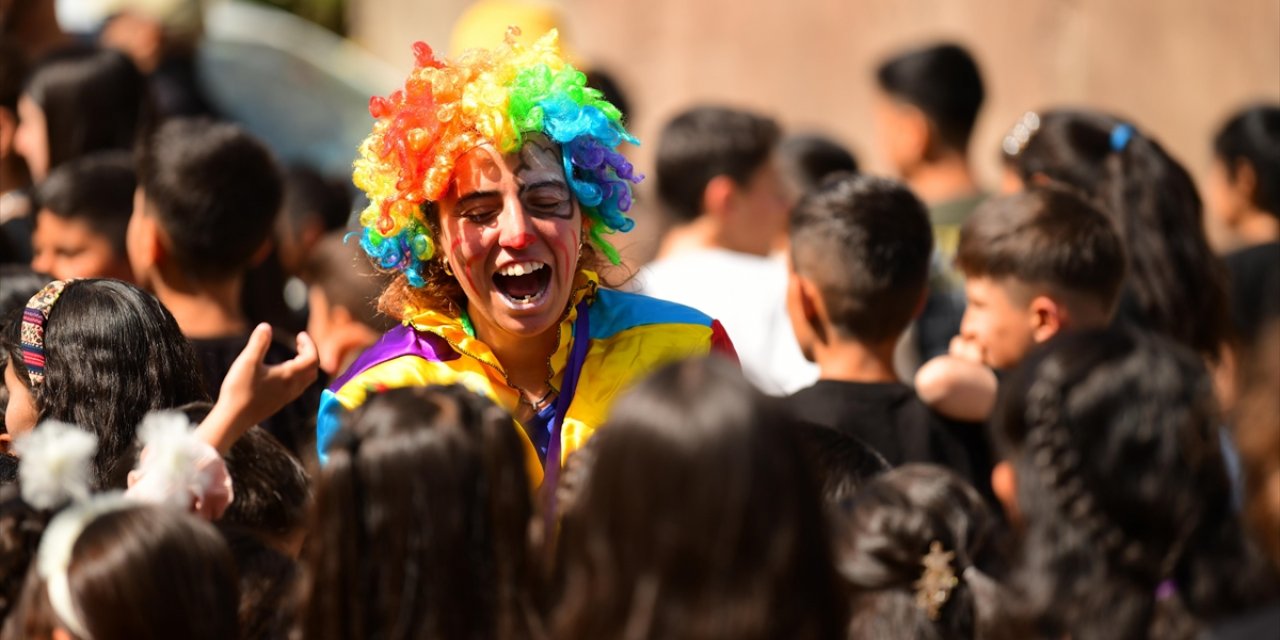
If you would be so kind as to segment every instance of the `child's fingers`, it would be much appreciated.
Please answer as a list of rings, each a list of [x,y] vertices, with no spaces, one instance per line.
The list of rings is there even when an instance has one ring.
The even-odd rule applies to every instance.
[[[318,362],[318,350],[312,338],[304,330],[297,335],[296,342],[297,360],[303,367],[312,368],[316,366]]]
[[[247,358],[249,362],[254,364],[262,362],[270,346],[272,334],[272,327],[266,323],[260,323],[252,332],[246,346],[237,358],[237,361]]]

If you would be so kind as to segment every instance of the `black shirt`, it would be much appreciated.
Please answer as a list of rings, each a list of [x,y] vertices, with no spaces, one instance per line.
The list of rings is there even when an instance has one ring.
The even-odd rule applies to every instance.
[[[1251,344],[1269,320],[1280,319],[1280,242],[1270,242],[1242,249],[1225,257],[1224,262],[1229,275],[1232,317],[1240,338],[1247,344]]]
[[[279,412],[261,423],[262,427],[278,439],[284,446],[301,459],[306,460],[314,442],[315,424],[321,394],[327,382],[320,376],[301,396],[287,405]],[[231,365],[247,344],[250,334],[207,339],[190,339],[197,358],[200,362],[207,392],[216,401],[223,381]],[[267,364],[278,364],[294,358],[297,354],[290,348],[273,340],[264,359]]]
[[[787,399],[794,413],[802,420],[835,429],[858,438],[879,452],[894,467],[909,463],[930,463],[948,467],[967,479],[984,495],[990,496],[991,456],[982,424],[949,421],[929,409],[909,386],[899,383],[859,383],[819,379],[814,385],[797,392]]]

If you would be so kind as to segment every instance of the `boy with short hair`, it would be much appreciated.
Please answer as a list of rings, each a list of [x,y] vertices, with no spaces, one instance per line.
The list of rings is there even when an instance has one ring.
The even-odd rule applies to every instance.
[[[947,350],[949,340],[957,333],[962,309],[961,279],[952,266],[961,225],[986,196],[979,186],[968,158],[968,145],[986,93],[978,64],[965,48],[955,43],[939,43],[901,52],[882,62],[876,71],[877,89],[874,113],[880,148],[901,178],[927,204],[935,239],[936,260],[930,284],[931,294],[914,330],[914,341],[902,356],[905,370]]]
[[[75,278],[113,278],[128,281],[133,279],[126,249],[126,231],[130,217],[136,181],[131,153],[123,151],[110,151],[92,154],[60,165],[37,187],[35,201],[38,207],[32,239],[33,257],[30,268],[60,280]]]
[[[345,231],[336,231],[322,237],[314,246],[302,269],[302,276],[308,286],[308,301],[309,313],[307,331],[316,344],[321,368],[328,376],[338,376],[367,348],[373,345],[382,334],[396,325],[396,320],[377,311],[376,302],[379,295],[390,284],[391,276],[373,269],[357,241],[345,242]]]
[[[790,198],[774,157],[782,133],[774,120],[745,110],[703,106],[684,111],[664,127],[657,149],[657,190],[662,201],[678,224],[666,237],[658,259],[643,268],[636,279],[641,293],[691,306],[719,319],[733,342],[747,378],[768,393],[781,394],[811,383],[817,373],[796,350],[783,308],[785,292],[785,266],[769,254],[785,232]]]
[[[139,283],[153,292],[172,313],[183,333],[189,338],[204,369],[206,388],[215,399],[228,369],[247,342],[252,327],[241,306],[244,272],[268,250],[268,241],[283,197],[280,173],[268,149],[237,126],[200,119],[172,119],[161,125],[144,145],[140,157],[137,190],[128,230],[129,257]],[[306,451],[323,382],[318,380],[308,391],[262,425],[295,454]],[[295,356],[291,349],[273,341],[265,362],[280,363]]]
[[[951,354],[938,357],[923,366],[916,378],[917,391],[936,409],[948,415],[970,419],[985,419],[994,403],[994,380],[986,369],[1012,369],[1036,345],[1063,331],[1107,327],[1114,316],[1127,268],[1123,244],[1111,220],[1087,200],[1061,187],[1044,186],[992,200],[978,208],[962,229],[955,263],[964,276],[967,305],[959,336],[953,343]],[[974,384],[974,380],[986,378],[990,383]]]
[[[979,430],[949,423],[930,411],[897,376],[892,363],[896,341],[923,304],[932,250],[932,234],[923,204],[904,186],[892,180],[868,176],[845,175],[833,178],[801,200],[793,212],[790,225],[792,255],[787,304],[797,340],[804,355],[818,364],[822,375],[817,383],[792,395],[788,401],[800,419],[847,433],[871,445],[893,466],[914,462],[932,462],[949,466],[980,484],[986,473],[974,467],[984,461],[972,460],[957,432]]]

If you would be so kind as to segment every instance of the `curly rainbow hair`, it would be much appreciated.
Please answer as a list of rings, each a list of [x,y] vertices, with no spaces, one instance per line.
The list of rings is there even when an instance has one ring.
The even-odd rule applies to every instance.
[[[361,214],[361,246],[379,267],[404,273],[411,287],[424,287],[423,264],[435,255],[436,246],[423,211],[446,194],[459,157],[478,146],[490,143],[505,155],[520,149],[527,134],[540,132],[561,146],[566,178],[583,211],[590,242],[614,264],[619,262],[618,252],[603,236],[619,231],[628,232],[635,222],[625,215],[632,203],[631,185],[642,178],[616,149],[622,142],[639,143],[621,124],[622,113],[596,90],[586,86],[586,76],[565,61],[559,51],[556,31],[551,31],[529,47],[518,44],[511,29],[504,44],[490,50],[470,50],[455,60],[440,61],[425,42],[414,43],[415,67],[403,87],[385,98],[376,96],[370,100],[370,113],[376,120],[372,133],[360,146],[353,177],[356,186],[365,191],[371,203]]]

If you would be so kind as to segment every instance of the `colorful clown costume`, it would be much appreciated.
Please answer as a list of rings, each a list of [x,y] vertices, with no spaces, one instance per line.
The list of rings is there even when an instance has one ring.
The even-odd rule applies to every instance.
[[[731,342],[717,321],[689,307],[629,293],[600,289],[595,273],[581,273],[569,310],[559,326],[559,345],[548,362],[553,388],[562,395],[566,371],[577,367],[577,383],[563,416],[554,415],[563,404],[553,403],[530,424],[521,425],[528,469],[535,485],[541,483],[544,457],[555,450],[547,429],[560,418],[559,461],[563,462],[604,423],[614,400],[639,378],[669,361],[716,352],[736,359]],[[317,427],[317,442],[322,462],[326,457],[325,451],[337,431],[342,413],[363,403],[368,394],[398,387],[458,383],[487,397],[506,410],[515,413],[521,393],[508,382],[502,366],[486,345],[472,336],[464,319],[426,310],[386,334],[324,392]],[[578,330],[585,327],[588,341],[579,344]],[[587,309],[586,318],[579,318],[580,309]]]

